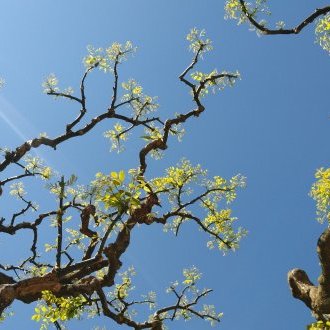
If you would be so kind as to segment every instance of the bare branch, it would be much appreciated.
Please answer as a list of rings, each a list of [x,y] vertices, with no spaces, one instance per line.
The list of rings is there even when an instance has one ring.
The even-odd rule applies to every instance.
[[[300,23],[295,27],[290,29],[269,29],[255,20],[253,16],[249,11],[247,7],[246,1],[242,0],[239,0],[243,12],[251,24],[265,35],[270,35],[299,34],[304,28],[310,24],[317,18],[326,14],[330,11],[330,6],[327,6],[323,8],[317,9]]]

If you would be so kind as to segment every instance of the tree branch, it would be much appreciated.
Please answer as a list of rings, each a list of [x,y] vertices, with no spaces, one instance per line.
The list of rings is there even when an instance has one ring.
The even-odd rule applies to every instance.
[[[242,0],[239,0],[243,12],[251,24],[265,35],[270,35],[299,34],[304,28],[310,24],[317,18],[326,14],[330,11],[330,6],[327,6],[323,8],[317,9],[316,8],[315,12],[310,15],[295,27],[290,29],[269,29],[263,25],[258,23],[254,18],[252,14],[249,11],[246,4],[246,1]]]
[[[322,234],[318,240],[317,249],[321,267],[321,274],[318,280],[319,284],[318,286],[313,285],[305,271],[298,269],[291,270],[288,274],[288,279],[292,294],[296,298],[304,302],[308,308],[310,308],[318,320],[324,320],[323,314],[330,314],[330,253],[329,255],[330,247],[330,230],[328,227]]]

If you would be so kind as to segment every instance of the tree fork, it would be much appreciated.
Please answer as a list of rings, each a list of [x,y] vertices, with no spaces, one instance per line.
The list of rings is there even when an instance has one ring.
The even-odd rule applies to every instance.
[[[319,320],[325,320],[323,314],[330,314],[330,228],[327,228],[321,235],[318,240],[317,247],[317,252],[319,257],[321,268],[321,274],[318,279],[319,285],[317,286],[312,283],[304,270],[296,269],[291,270],[288,274],[288,281],[293,296],[305,303],[307,307],[311,309],[315,317]]]

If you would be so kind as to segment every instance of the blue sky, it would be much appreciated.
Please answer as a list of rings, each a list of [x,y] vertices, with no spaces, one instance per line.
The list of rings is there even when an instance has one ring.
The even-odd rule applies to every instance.
[[[76,90],[83,70],[82,59],[89,44],[104,48],[113,42],[131,40],[138,48],[137,54],[120,68],[123,79],[134,77],[150,95],[158,95],[161,117],[168,117],[177,112],[187,111],[192,106],[188,92],[177,77],[190,62],[192,54],[188,52],[185,36],[191,27],[205,28],[215,47],[201,64],[201,69],[239,70],[243,78],[236,86],[206,99],[207,111],[199,119],[186,123],[186,134],[182,143],[171,141],[162,161],[149,160],[150,175],[159,175],[167,166],[176,164],[183,156],[209,170],[210,174],[228,177],[240,173],[248,178],[248,184],[232,207],[242,226],[249,231],[239,250],[224,257],[219,252],[206,249],[206,237],[192,226],[187,226],[178,239],[163,233],[160,227],[148,228],[140,227],[124,260],[127,266],[134,264],[137,272],[136,287],[157,291],[161,297],[167,285],[180,276],[182,269],[195,264],[203,274],[203,285],[215,289],[208,301],[224,312],[224,318],[217,328],[225,330],[254,329],[302,329],[312,321],[309,310],[300,302],[292,298],[286,281],[287,271],[296,267],[306,270],[314,282],[318,278],[319,268],[316,253],[316,240],[326,226],[316,223],[315,206],[308,194],[316,168],[329,166],[329,117],[328,96],[329,56],[314,41],[313,25],[297,36],[258,37],[245,26],[237,27],[234,22],[224,20],[223,1],[168,0],[164,1],[99,0],[94,2],[82,0],[62,1],[37,0],[26,2],[11,0],[1,2],[0,21],[0,75],[6,79],[6,85],[0,95],[0,145],[14,148],[24,140],[33,138],[43,131],[52,137],[62,132],[65,123],[76,115],[77,109],[67,102],[55,100],[42,94],[41,82],[50,73],[56,73],[63,87],[70,85]],[[41,147],[37,152],[59,171],[66,174],[77,173],[80,183],[90,182],[96,172],[133,168],[138,165],[137,142],[129,141],[123,154],[109,153],[109,142],[102,137],[102,132],[109,128],[110,123],[103,123],[91,134],[60,146],[56,152]],[[288,1],[269,1],[275,21],[284,20],[289,26],[328,2]],[[111,96],[111,81],[99,73],[92,75],[88,83],[88,96],[93,114],[101,112]],[[38,329],[38,325],[30,320],[33,307],[18,303],[13,308],[16,316],[2,325],[6,329]],[[3,236],[0,243],[7,259],[24,254],[27,238],[19,236],[12,244]],[[105,319],[70,324],[69,329],[91,329],[94,324],[110,329],[121,328]],[[170,329],[203,329],[209,326],[201,321],[168,324]],[[8,212],[17,205],[4,200],[0,202],[1,213]],[[51,203],[45,191],[44,203]]]

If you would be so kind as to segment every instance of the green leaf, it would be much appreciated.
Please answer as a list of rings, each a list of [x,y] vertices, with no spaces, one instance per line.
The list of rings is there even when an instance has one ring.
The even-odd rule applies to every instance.
[[[125,173],[122,169],[119,173],[119,179],[122,183],[125,179]]]
[[[116,186],[117,186],[121,185],[121,181],[119,181],[119,180],[114,178],[112,181]]]
[[[111,174],[111,178],[116,179],[118,178],[118,173],[116,172],[111,172],[110,176]]]
[[[39,314],[34,314],[31,318],[31,320],[38,322],[40,321],[41,317],[41,315]]]

